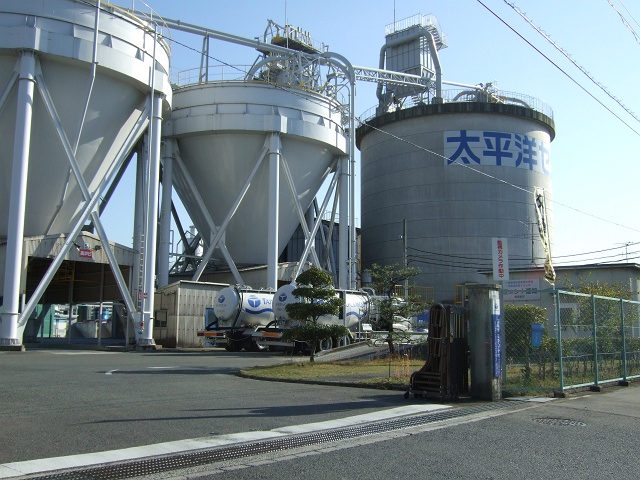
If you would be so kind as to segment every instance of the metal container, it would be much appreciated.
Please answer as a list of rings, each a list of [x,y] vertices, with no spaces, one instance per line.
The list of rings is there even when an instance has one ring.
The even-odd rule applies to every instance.
[[[458,95],[450,102],[442,104],[422,104],[375,117],[358,129],[357,140],[362,162],[362,246],[363,269],[372,264],[407,264],[421,268],[422,273],[411,282],[435,288],[435,301],[455,301],[456,285],[468,283],[486,283],[492,269],[492,238],[507,238],[511,268],[543,266],[545,255],[538,233],[533,191],[537,188],[544,189],[547,200],[549,231],[553,239],[550,143],[555,133],[552,117],[508,96],[500,103],[494,94],[485,97]]]
[[[104,3],[100,9],[96,56],[97,65],[95,78],[83,126],[82,121],[90,87],[94,48],[95,2],[66,0],[29,1],[19,0],[4,0],[0,5],[0,146],[0,232],[0,238],[7,236],[12,172],[12,156],[16,126],[17,98],[17,85],[13,75],[23,51],[33,51],[36,55],[36,69],[41,75],[34,97],[24,230],[24,236],[66,233],[79,215],[83,199],[58,133],[43,101],[40,88],[44,86],[48,90],[66,137],[75,154],[80,169],[90,191],[94,191],[110,167],[144,107],[150,91],[149,83],[154,54],[156,62],[156,89],[167,95],[166,109],[170,105],[171,91],[168,79],[169,61],[169,47],[164,41],[156,40],[152,29],[138,19],[117,8]]]
[[[193,85],[175,90],[172,115],[162,132],[176,138],[185,168],[213,221],[219,227],[233,210],[233,215],[226,230],[225,242],[234,261],[239,265],[265,264],[267,260],[266,236],[268,228],[270,175],[268,158],[262,161],[250,186],[234,212],[233,207],[250,173],[268,144],[270,135],[277,133],[281,141],[279,195],[278,252],[283,250],[299,222],[294,199],[283,164],[287,165],[301,207],[305,212],[329,173],[337,156],[347,155],[347,140],[342,126],[338,105],[331,99],[310,91],[255,81],[245,82],[239,81]],[[214,235],[185,177],[177,168],[173,175],[175,188],[200,234],[206,240]]]

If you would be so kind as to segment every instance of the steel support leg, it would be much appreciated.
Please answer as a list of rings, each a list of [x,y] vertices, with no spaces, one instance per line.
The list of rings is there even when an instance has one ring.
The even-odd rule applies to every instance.
[[[33,52],[27,51],[22,53],[20,60],[20,72],[18,82],[18,91],[10,197],[3,299],[3,312],[0,321],[0,347],[5,346],[22,349],[22,332],[18,332],[18,322],[20,311],[20,291],[22,275],[22,262],[24,238],[24,226],[31,133],[31,124],[33,109],[35,78],[35,57]]]
[[[134,207],[134,220],[132,246],[134,253],[134,262],[132,286],[131,290],[133,298],[137,306],[136,310],[141,310],[141,298],[142,272],[141,272],[143,244],[143,236],[145,221],[145,202],[144,198],[145,192],[145,167],[148,157],[145,147],[147,142],[143,140],[138,145],[136,155],[136,173],[135,184]]]
[[[350,289],[349,278],[350,259],[349,256],[349,164],[349,157],[341,157],[339,171],[339,229],[338,269],[339,275],[339,285],[341,289]]]
[[[162,190],[159,239],[157,270],[158,268],[158,287],[166,286],[169,282],[170,246],[171,216],[172,190],[173,174],[173,140],[166,138],[162,146]]]
[[[160,162],[162,109],[162,96],[156,94],[153,98],[154,105],[152,109],[153,115],[150,126],[151,131],[149,143],[149,163],[147,209],[148,208],[145,238],[144,263],[143,301],[143,315],[140,336],[137,342],[138,346],[146,346],[155,345],[153,337],[154,295],[155,289],[156,259],[157,245],[156,247],[158,216],[158,198]]]
[[[281,148],[279,133],[272,133],[270,139],[269,164],[269,203],[268,236],[267,242],[268,246],[267,259],[267,280],[266,285],[268,288],[277,289],[278,265],[278,249],[279,209],[279,179]]]

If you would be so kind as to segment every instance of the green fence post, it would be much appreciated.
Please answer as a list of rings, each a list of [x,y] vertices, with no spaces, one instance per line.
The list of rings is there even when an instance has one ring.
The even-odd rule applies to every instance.
[[[560,290],[554,290],[555,302],[556,329],[558,349],[558,362],[559,370],[560,392],[563,393],[564,391],[564,377],[563,362],[562,339],[562,335],[561,333],[562,329],[560,311]]]
[[[601,391],[601,387],[599,385],[599,374],[598,355],[597,332],[596,305],[595,296],[592,293],[591,298],[592,312],[593,334],[593,340],[594,344],[593,348],[594,360],[594,385],[590,387],[590,391]]]
[[[623,376],[623,380],[619,381],[619,385],[624,386],[628,386],[629,384],[627,377],[627,361],[626,342],[625,323],[624,304],[624,300],[620,298],[621,310],[621,326],[622,348],[622,358]]]

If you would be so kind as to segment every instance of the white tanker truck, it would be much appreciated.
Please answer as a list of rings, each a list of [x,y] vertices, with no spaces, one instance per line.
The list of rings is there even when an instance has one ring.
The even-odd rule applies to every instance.
[[[229,351],[259,351],[269,347],[273,349],[292,349],[295,345],[282,339],[283,331],[294,324],[287,314],[285,305],[301,301],[292,294],[295,285],[288,284],[279,288],[275,293],[271,290],[257,290],[246,287],[236,286],[225,287],[216,296],[213,308],[215,320],[207,325],[205,330],[198,331],[197,335],[208,339]],[[371,307],[370,295],[363,291],[336,290],[336,294],[346,301],[338,316],[325,316],[320,318],[321,323],[344,325],[352,332],[350,337],[338,339],[329,339],[321,343],[321,349],[326,350],[348,344],[360,330],[362,323],[367,321]]]
[[[326,350],[348,344],[352,341],[357,332],[361,331],[361,324],[367,320],[371,308],[370,295],[363,291],[336,290],[336,295],[346,301],[338,316],[324,316],[319,319],[320,323],[342,325],[346,327],[353,333],[348,337],[327,339],[321,343],[320,348]],[[285,309],[288,304],[302,301],[292,293],[295,288],[293,284],[281,286],[273,296],[273,307],[274,319],[264,328],[256,330],[253,335],[254,341],[262,346],[291,348],[295,345],[282,339],[284,330],[294,325],[294,321],[290,319]]]
[[[274,317],[272,306],[274,294],[273,290],[257,290],[246,287],[236,286],[228,286],[219,291],[215,298],[213,307],[215,320],[207,325],[205,330],[197,332],[197,335],[209,339],[229,351],[239,351],[243,349],[250,351],[258,351],[264,348],[253,340],[252,336],[257,330],[273,321]]]

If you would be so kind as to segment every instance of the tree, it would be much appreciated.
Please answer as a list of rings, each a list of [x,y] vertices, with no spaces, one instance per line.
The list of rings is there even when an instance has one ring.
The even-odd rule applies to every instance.
[[[299,322],[299,324],[285,331],[283,335],[284,339],[304,341],[310,345],[310,362],[314,362],[315,353],[318,348],[320,341],[329,338],[346,336],[349,332],[344,326],[321,324],[320,319],[324,316],[337,316],[340,309],[344,304],[344,300],[336,296],[331,275],[325,271],[318,268],[313,267],[298,276],[296,280],[296,288],[292,291],[293,295],[301,299],[301,302],[288,304],[285,309],[290,318]]]
[[[371,267],[371,276],[374,287],[379,296],[374,302],[376,309],[377,315],[374,320],[374,328],[377,330],[385,330],[388,332],[387,339],[390,354],[395,353],[394,338],[394,319],[399,316],[408,318],[421,312],[423,309],[416,301],[410,298],[405,298],[399,301],[395,294],[396,286],[402,285],[404,282],[420,273],[420,269],[413,267],[401,267],[397,264],[382,266],[374,263]]]

